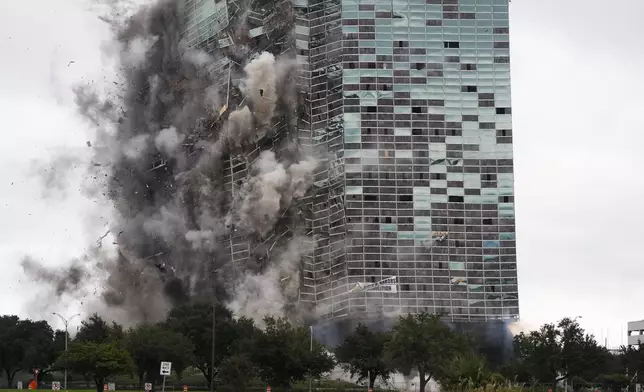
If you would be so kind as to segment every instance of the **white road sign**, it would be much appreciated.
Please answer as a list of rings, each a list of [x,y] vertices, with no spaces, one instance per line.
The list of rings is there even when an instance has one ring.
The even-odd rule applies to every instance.
[[[160,373],[160,375],[167,376],[171,374],[171,362],[161,362]]]
[[[61,389],[61,385],[60,382],[52,382],[52,390],[57,391],[58,391]]]
[[[108,383],[108,391],[116,391],[115,383]]]
[[[151,391],[152,389],[152,384],[150,383],[145,383],[144,389],[146,390],[144,391]]]

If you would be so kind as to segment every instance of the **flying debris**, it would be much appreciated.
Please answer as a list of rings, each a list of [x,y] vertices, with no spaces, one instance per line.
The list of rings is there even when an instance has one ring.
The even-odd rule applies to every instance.
[[[449,232],[437,231],[439,232],[432,232],[432,240],[435,241],[441,242],[447,239],[449,234]]]
[[[111,230],[107,230],[105,234],[100,237],[99,238],[96,242],[97,243],[97,247],[100,248],[102,247],[102,243],[103,239],[104,239],[109,235],[110,231]]]
[[[364,292],[368,291],[371,292],[378,292],[397,293],[398,290],[397,285],[397,276],[392,276],[394,277],[387,278],[374,283],[366,283],[358,282],[349,292],[353,293]]]

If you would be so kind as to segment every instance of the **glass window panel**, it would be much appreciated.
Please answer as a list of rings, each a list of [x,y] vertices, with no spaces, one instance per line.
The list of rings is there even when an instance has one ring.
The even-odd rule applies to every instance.
[[[358,14],[359,18],[364,19],[371,19],[375,18],[375,11],[359,11]]]
[[[515,240],[516,236],[515,233],[511,233],[507,232],[509,233],[499,233],[499,239],[502,240]]]
[[[394,131],[394,135],[397,136],[411,136],[411,129],[409,128],[395,128]]]
[[[465,263],[463,262],[449,262],[450,270],[454,270],[463,271],[465,270]]]

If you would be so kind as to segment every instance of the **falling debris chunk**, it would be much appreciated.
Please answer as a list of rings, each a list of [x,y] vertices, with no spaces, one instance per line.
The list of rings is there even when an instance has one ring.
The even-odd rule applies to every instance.
[[[91,147],[92,145],[90,141],[87,141],[86,144],[88,147]]]
[[[103,247],[102,246],[102,240],[105,239],[110,232],[110,230],[107,230],[105,234],[99,238],[96,242],[99,248]]]

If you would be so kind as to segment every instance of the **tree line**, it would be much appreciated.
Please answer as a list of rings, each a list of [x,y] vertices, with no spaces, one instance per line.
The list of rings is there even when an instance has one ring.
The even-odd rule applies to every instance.
[[[97,392],[101,391],[105,382],[125,373],[136,377],[140,383],[148,382],[158,386],[160,382],[159,367],[161,361],[170,361],[178,378],[188,369],[198,369],[206,380],[235,391],[244,391],[253,380],[281,389],[288,389],[295,383],[309,379],[318,379],[338,365],[359,382],[366,382],[372,389],[377,381],[387,382],[395,372],[417,376],[419,391],[424,392],[429,379],[438,382],[442,390],[457,391],[513,385],[524,387],[547,385],[554,390],[563,383],[577,390],[598,384],[616,391],[632,383],[644,381],[644,351],[639,347],[622,347],[618,353],[612,353],[583,330],[575,320],[566,318],[556,323],[545,324],[540,329],[515,336],[512,345],[513,357],[502,364],[491,364],[475,337],[455,330],[443,321],[441,315],[426,313],[401,316],[389,332],[375,331],[360,323],[338,347],[331,350],[312,338],[308,327],[290,324],[286,319],[267,317],[261,330],[251,319],[233,317],[232,312],[221,304],[216,306],[214,363],[212,359],[212,304],[205,302],[197,302],[172,309],[165,321],[157,324],[140,326],[128,330],[95,314],[83,321],[65,354],[65,331],[54,331],[46,321],[22,320],[15,316],[0,316],[0,368],[5,374],[11,386],[17,372],[39,369],[38,380],[48,373],[65,369],[95,383]]]

